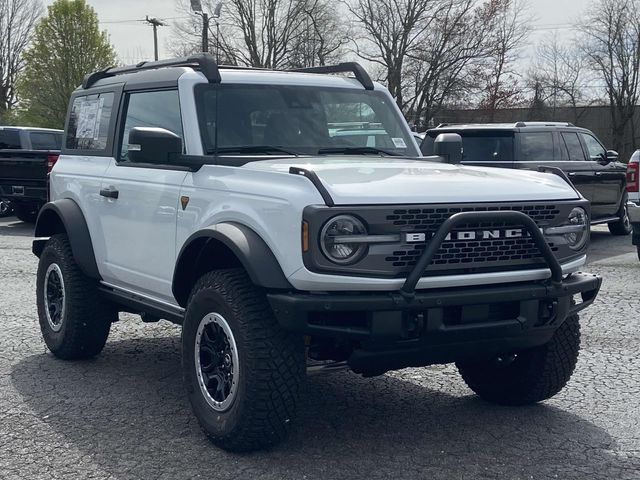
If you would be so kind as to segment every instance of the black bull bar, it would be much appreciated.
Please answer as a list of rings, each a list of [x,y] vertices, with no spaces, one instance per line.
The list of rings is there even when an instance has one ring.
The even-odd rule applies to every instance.
[[[538,226],[530,216],[518,211],[490,211],[486,212],[462,212],[454,214],[443,223],[432,237],[428,240],[429,244],[408,276],[400,292],[407,299],[414,297],[416,287],[420,279],[438,251],[447,236],[460,224],[500,222],[523,226],[530,235],[535,245],[541,253],[551,271],[551,282],[559,285],[562,281],[563,274],[562,267],[551,250]]]

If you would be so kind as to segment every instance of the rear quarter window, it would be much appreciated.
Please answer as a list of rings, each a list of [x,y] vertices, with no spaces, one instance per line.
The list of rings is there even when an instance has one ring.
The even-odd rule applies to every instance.
[[[45,132],[31,132],[30,134],[31,148],[34,150],[59,150],[61,147],[62,137],[60,134]]]
[[[447,133],[457,133],[461,135],[463,146],[463,161],[472,162],[511,162],[514,158],[514,141],[513,132],[469,132],[459,131]],[[435,139],[440,132],[430,132],[424,139],[421,149],[424,155],[434,155],[434,145]]]
[[[21,145],[19,132],[16,130],[0,130],[0,149],[21,149]]]
[[[520,158],[517,160],[526,161],[554,161],[554,150],[553,133],[549,132],[534,132],[524,133],[525,132],[519,134],[520,146]]]
[[[78,96],[73,99],[70,110],[66,133],[66,148],[70,150],[77,150],[101,152],[106,151],[109,140],[110,127],[112,118],[114,101],[114,93],[109,92],[90,95]]]

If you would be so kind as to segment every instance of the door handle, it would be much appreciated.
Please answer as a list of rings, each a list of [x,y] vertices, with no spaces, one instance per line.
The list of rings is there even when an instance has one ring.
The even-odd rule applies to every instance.
[[[603,172],[598,171],[596,172],[595,173],[596,176],[600,176],[603,175]]]
[[[107,198],[118,199],[119,195],[119,191],[112,187],[108,187],[110,188],[102,189],[100,191],[100,195]]]
[[[576,175],[576,173],[574,172],[570,172],[567,174],[571,177],[577,176]]]

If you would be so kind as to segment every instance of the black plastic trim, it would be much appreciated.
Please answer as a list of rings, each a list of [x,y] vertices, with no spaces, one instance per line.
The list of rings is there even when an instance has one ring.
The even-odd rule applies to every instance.
[[[305,177],[309,179],[313,184],[316,188],[322,197],[324,201],[327,206],[331,207],[335,206],[335,202],[328,191],[322,183],[322,182],[318,176],[314,171],[292,166],[289,170],[290,174],[300,175]]]
[[[69,239],[74,259],[84,274],[99,281],[101,278],[96,261],[90,233],[82,211],[76,202],[70,199],[62,199],[45,204],[37,218],[34,236],[39,238],[50,237],[59,233],[66,233]],[[32,250],[37,256],[41,253],[46,241],[34,240]],[[59,231],[61,225],[64,231]]]
[[[367,90],[373,90],[374,86],[373,82],[368,74],[360,64],[356,62],[345,62],[335,65],[311,67],[291,70],[291,71],[298,72],[323,74],[340,73],[353,73],[355,77],[363,86]]]
[[[276,258],[268,246],[260,236],[250,228],[238,223],[221,223],[201,230],[191,235],[184,244],[178,256],[172,284],[172,290],[175,298],[181,306],[185,306],[191,289],[197,279],[194,275],[194,265],[198,262],[201,252],[207,248],[207,241],[212,240],[219,241],[235,255],[248,274],[254,284],[261,287],[278,290],[292,290],[293,288],[285,276]]]

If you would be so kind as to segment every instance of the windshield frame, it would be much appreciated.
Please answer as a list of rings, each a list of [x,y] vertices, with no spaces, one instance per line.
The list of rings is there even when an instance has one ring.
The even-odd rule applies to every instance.
[[[394,122],[397,127],[397,132],[401,133],[406,148],[385,148],[381,150],[390,150],[395,158],[415,158],[421,156],[420,151],[413,137],[410,129],[404,117],[391,96],[386,90],[380,89],[368,90],[360,88],[350,88],[330,86],[315,86],[298,84],[270,84],[245,82],[246,83],[223,83],[219,84],[201,83],[194,86],[194,93],[200,137],[204,154],[210,156],[230,156],[247,155],[238,153],[223,153],[218,150],[228,150],[229,146],[220,146],[218,142],[219,118],[221,114],[219,97],[226,90],[240,88],[265,89],[282,88],[294,89],[299,88],[329,91],[335,90],[340,92],[353,93],[364,96],[374,96],[378,97],[380,105],[388,109],[388,121]],[[376,158],[388,158],[379,154],[359,153],[319,153],[321,149],[330,148],[340,149],[340,145],[317,145],[316,151],[310,151],[312,146],[304,146],[273,143],[273,147],[292,151],[304,156],[330,156],[339,154],[346,155],[366,155]],[[212,130],[207,123],[208,119],[205,104],[205,95],[209,94],[213,92],[215,103],[215,135],[210,135]],[[275,151],[269,153],[251,154],[251,156],[270,157],[284,155]],[[326,126],[330,129],[333,122],[328,122]],[[346,151],[352,145],[344,145]],[[260,145],[269,145],[268,141],[264,142]],[[244,146],[249,147],[253,145],[248,143]],[[371,131],[379,131],[378,127]]]

